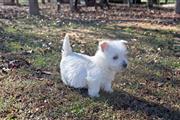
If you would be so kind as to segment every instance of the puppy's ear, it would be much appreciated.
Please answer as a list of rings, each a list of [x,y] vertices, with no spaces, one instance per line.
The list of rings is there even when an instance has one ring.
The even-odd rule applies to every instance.
[[[108,44],[106,41],[104,41],[100,43],[100,47],[103,52],[107,49],[109,45]]]

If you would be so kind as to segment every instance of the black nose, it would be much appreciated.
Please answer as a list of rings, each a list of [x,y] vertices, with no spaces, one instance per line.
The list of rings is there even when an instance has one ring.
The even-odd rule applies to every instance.
[[[123,65],[123,67],[126,68],[127,66],[127,64],[124,60]]]

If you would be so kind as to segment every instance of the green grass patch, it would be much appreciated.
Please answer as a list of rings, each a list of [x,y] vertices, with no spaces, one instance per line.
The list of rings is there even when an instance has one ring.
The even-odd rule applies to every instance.
[[[18,42],[9,42],[8,44],[7,42],[9,50],[12,51],[19,51],[24,47]]]
[[[70,112],[74,114],[78,117],[80,117],[84,116],[85,109],[82,103],[81,102],[77,102],[73,104],[70,108]]]
[[[59,59],[60,56],[59,55],[57,52],[51,52],[45,53],[42,51],[38,51],[41,53],[35,53],[33,56],[32,62],[33,61],[32,63],[34,67],[41,68],[49,68],[50,66],[50,68],[55,66],[58,65],[60,60]]]
[[[47,66],[47,61],[45,57],[41,55],[36,55],[34,61],[33,60],[33,65],[38,68],[42,68]]]

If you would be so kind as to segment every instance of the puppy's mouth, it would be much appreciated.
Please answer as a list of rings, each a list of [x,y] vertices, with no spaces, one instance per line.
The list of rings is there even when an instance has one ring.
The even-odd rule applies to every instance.
[[[116,69],[109,67],[107,68],[111,71],[118,71]]]
[[[111,71],[119,72],[123,69],[121,68],[113,68],[109,67],[110,72]]]

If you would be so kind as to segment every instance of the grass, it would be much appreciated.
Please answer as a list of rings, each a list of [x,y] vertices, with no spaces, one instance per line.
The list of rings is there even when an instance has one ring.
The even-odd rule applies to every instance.
[[[45,18],[35,17],[21,18],[21,17],[9,21],[8,25],[5,19],[0,19],[0,26],[3,30],[0,34],[1,41],[0,50],[2,54],[1,56],[0,63],[2,67],[6,68],[9,63],[14,60],[21,61],[21,66],[11,68],[5,72],[1,68],[0,77],[0,118],[3,119],[105,119],[109,120],[124,119],[134,119],[138,120],[151,119],[170,119],[175,120],[179,118],[180,114],[179,89],[179,75],[177,72],[180,68],[180,58],[174,55],[175,51],[173,45],[177,42],[174,38],[178,35],[179,31],[175,30],[159,29],[161,30],[149,29],[144,27],[130,26],[124,26],[123,23],[113,23],[98,25],[94,22],[90,23],[71,23],[57,24],[55,19],[49,20]],[[61,57],[60,50],[61,52],[62,40],[65,33],[69,33],[73,49],[78,52],[85,52],[86,54],[93,55],[97,49],[98,41],[102,39],[124,39],[128,41],[129,58],[129,65],[127,69],[116,76],[113,85],[114,92],[110,94],[100,91],[100,98],[90,98],[87,94],[87,90],[70,88],[66,86],[62,83],[59,71],[59,62]],[[26,65],[23,61],[27,61],[30,65]],[[32,53],[26,53],[31,49]],[[50,74],[42,73],[44,72],[50,72]]]

